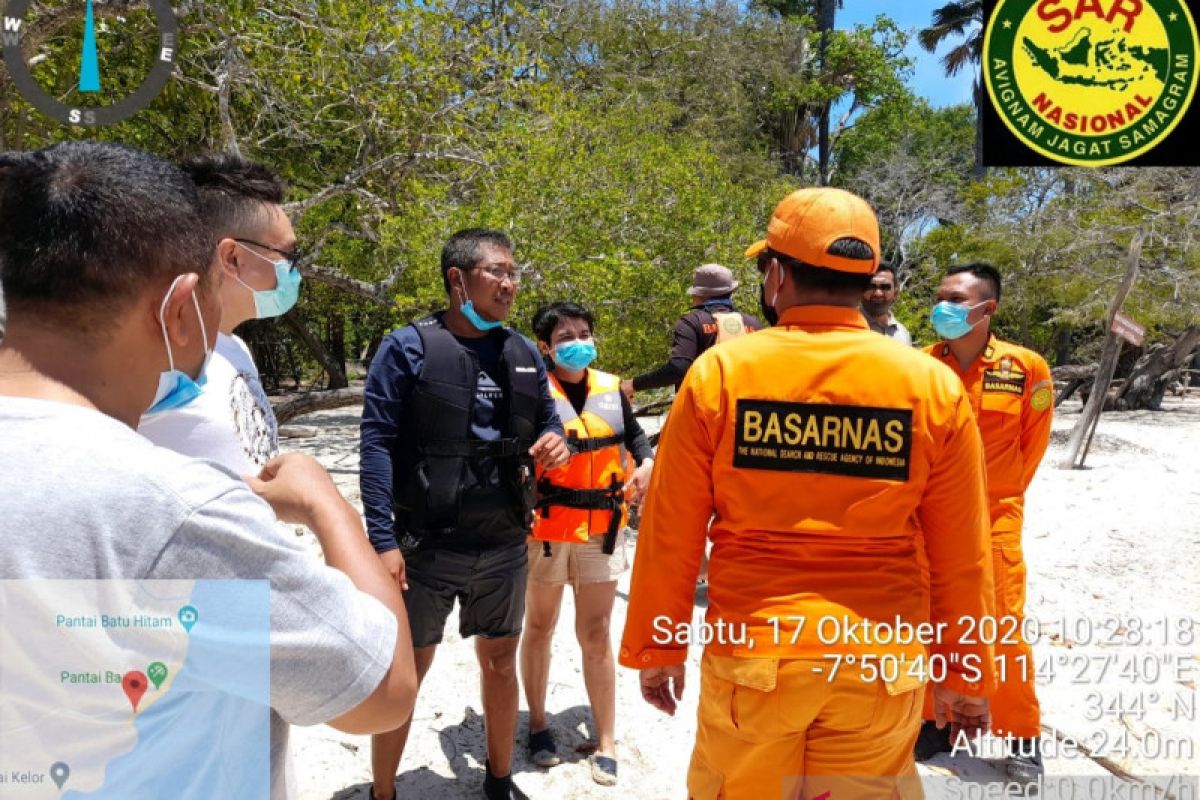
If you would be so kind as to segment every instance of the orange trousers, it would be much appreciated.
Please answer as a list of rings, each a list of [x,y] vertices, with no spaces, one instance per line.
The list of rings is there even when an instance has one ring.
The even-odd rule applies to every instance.
[[[992,733],[1002,736],[1008,734],[1021,738],[1035,738],[1040,736],[1040,710],[1035,687],[1035,665],[1032,647],[1022,637],[1022,625],[1014,625],[1005,618],[1023,621],[1026,596],[1026,571],[1019,534],[998,534],[992,543],[998,639],[995,645],[995,656],[999,681],[997,692],[988,697]],[[923,719],[933,720],[932,694],[927,691],[924,700]]]
[[[831,680],[828,661],[756,659],[742,659],[705,654],[702,663],[697,737],[687,779],[689,797],[698,800],[775,800],[919,800],[924,797],[911,755],[919,727],[920,687],[894,693],[882,681],[865,681],[857,669],[843,666]]]

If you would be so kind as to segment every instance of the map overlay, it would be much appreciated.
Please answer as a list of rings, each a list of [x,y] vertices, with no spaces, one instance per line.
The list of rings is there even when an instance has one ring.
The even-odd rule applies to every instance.
[[[269,584],[265,581],[77,581],[21,580],[0,582],[0,763],[0,797],[16,800],[159,797],[194,798],[269,796],[270,691]]]

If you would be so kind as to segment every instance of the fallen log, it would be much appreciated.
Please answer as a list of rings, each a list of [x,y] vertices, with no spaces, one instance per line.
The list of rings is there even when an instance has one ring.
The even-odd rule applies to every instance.
[[[1188,327],[1171,344],[1159,343],[1149,346],[1137,360],[1113,403],[1117,410],[1145,409],[1160,410],[1165,393],[1176,383],[1184,380],[1187,366],[1200,343],[1200,325],[1194,324]]]
[[[361,404],[364,399],[364,387],[359,386],[326,391],[318,391],[286,396],[271,404],[279,423],[283,424],[297,417],[317,411],[337,408]]]
[[[1094,363],[1085,365],[1064,365],[1055,367],[1051,369],[1051,373],[1054,380],[1068,382],[1094,378],[1099,365]]]
[[[1051,372],[1056,388],[1055,404],[1056,408],[1073,395],[1080,388],[1093,381],[1099,364],[1094,363],[1085,365],[1065,365],[1052,368]],[[1060,389],[1059,384],[1064,384]]]

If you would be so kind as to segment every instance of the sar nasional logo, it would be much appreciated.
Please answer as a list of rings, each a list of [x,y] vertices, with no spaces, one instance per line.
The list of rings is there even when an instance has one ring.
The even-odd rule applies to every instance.
[[[998,0],[985,32],[983,59],[985,84],[996,111],[1016,137],[1033,150],[1050,159],[1073,165],[1100,166],[1125,162],[1149,151],[1164,139],[1183,118],[1196,90],[1198,41],[1197,30],[1186,3],[1181,0]]]
[[[177,40],[177,22],[169,0],[147,0],[140,9],[136,3],[109,10],[101,19],[92,0],[59,0],[55,2],[35,2],[31,0],[10,0],[0,20],[0,39],[5,64],[15,87],[30,104],[53,119],[72,126],[103,126],[123,121],[150,104],[172,76]]]

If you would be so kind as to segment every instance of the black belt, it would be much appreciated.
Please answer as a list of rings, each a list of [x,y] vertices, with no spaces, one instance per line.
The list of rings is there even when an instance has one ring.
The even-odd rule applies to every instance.
[[[497,440],[467,439],[459,440],[436,440],[423,443],[421,449],[424,455],[429,456],[478,458],[498,458],[522,455],[524,451],[518,438],[505,438]]]
[[[570,434],[567,441],[569,447],[575,454],[594,452],[612,446],[622,444],[625,439],[624,434],[618,434],[602,437],[577,438],[574,434]]]
[[[585,510],[603,510],[611,512],[609,525],[604,538],[602,553],[611,554],[615,551],[616,536],[619,531],[623,508],[624,498],[623,484],[618,475],[612,474],[609,488],[573,489],[559,486],[544,480],[538,483],[538,501],[536,507],[542,510],[543,518],[548,517],[550,506],[557,506]],[[549,542],[544,542],[543,556],[550,556]]]

